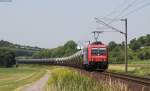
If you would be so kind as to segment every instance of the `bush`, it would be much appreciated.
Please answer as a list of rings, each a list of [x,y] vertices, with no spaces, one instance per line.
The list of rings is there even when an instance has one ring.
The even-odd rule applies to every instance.
[[[109,59],[110,61],[108,62],[113,63],[120,63],[118,64],[124,63],[124,47],[122,45],[118,45],[114,47],[113,50],[110,51],[109,55]]]

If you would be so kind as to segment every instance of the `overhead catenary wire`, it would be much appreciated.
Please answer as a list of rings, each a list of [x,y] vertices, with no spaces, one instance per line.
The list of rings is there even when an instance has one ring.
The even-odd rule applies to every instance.
[[[125,33],[118,29],[108,24],[101,20],[97,18],[95,18],[97,23],[103,24],[103,25],[108,27],[109,28],[121,33],[121,34],[125,34]]]
[[[132,2],[119,13],[116,17],[120,16],[122,14],[134,5],[138,0],[135,0]]]
[[[134,6],[135,3],[139,1],[137,0],[132,1],[131,3],[127,4],[127,6],[120,11],[119,14],[118,14],[113,18],[115,19],[111,19],[110,23],[116,21],[117,18],[129,9],[133,6]],[[108,16],[107,14],[105,18],[104,16],[103,19],[109,19],[107,18]],[[120,8],[119,6],[118,8]],[[114,10],[113,12],[115,12]],[[117,12],[117,11],[116,10],[116,12]],[[112,14],[113,14],[113,13],[112,12]]]
[[[108,23],[109,24],[113,23],[114,21],[118,21],[118,19],[117,18],[121,15],[127,10],[133,6],[138,0],[135,0],[131,2],[132,3],[126,4],[128,5],[124,8],[123,9],[118,15],[111,19],[110,20]],[[103,19],[108,19],[110,18],[103,17]],[[102,28],[104,28],[103,26]],[[101,17],[101,19],[102,19],[102,18]]]
[[[134,1],[132,1],[130,4],[127,5],[127,7],[124,8],[118,15],[114,17],[114,19],[111,19],[111,21],[110,22],[113,22],[116,21],[117,18],[123,18],[128,15],[128,13],[130,13],[135,11],[135,12],[138,11],[138,9],[144,8],[144,6],[148,6],[150,2],[147,1],[147,0],[145,0],[144,1],[142,0],[141,2],[140,0],[134,0]],[[134,5],[135,9],[133,8]],[[131,8],[133,8],[132,11]],[[129,12],[127,12],[128,10]],[[121,16],[121,15],[123,15]],[[140,5],[140,6],[139,5]],[[136,6],[136,7],[135,6]],[[138,6],[139,6],[139,7]],[[130,10],[130,11],[129,10]],[[127,12],[127,13],[126,12]]]
[[[131,11],[122,16],[123,17],[124,17],[129,15],[142,9],[145,7],[149,6],[150,5],[150,1],[149,3],[147,3]]]
[[[121,4],[116,7],[115,8],[114,10],[109,13],[104,17],[102,18],[106,18],[116,13],[120,6],[121,8],[124,4],[125,6],[127,2],[127,0],[124,0]]]
[[[120,19],[119,18],[123,18],[137,11],[139,11],[141,9],[145,7],[150,5],[150,2],[147,1],[145,0],[144,1],[142,0],[141,2],[140,0],[135,0],[128,4],[118,15],[113,18],[107,18],[107,17],[104,17],[99,19],[111,20],[108,23],[109,24],[113,23],[114,21],[120,21]],[[137,8],[131,10],[131,11],[129,11],[131,7],[132,8],[133,6],[138,6],[138,5],[141,5],[141,6],[137,7]],[[126,13],[126,11],[129,11],[129,12]],[[103,26],[102,28],[104,28]],[[141,4],[142,4],[142,5]]]

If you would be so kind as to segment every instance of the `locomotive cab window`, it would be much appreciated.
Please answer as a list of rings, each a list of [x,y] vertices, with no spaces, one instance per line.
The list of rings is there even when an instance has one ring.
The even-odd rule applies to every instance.
[[[106,55],[106,48],[92,48],[91,50],[91,54],[94,55]]]

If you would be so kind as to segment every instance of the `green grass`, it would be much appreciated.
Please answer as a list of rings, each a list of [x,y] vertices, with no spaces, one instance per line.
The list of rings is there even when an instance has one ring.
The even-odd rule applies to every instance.
[[[17,88],[26,84],[32,83],[33,82],[40,78],[45,72],[45,70],[43,69],[38,68],[40,67],[28,67],[22,66],[24,67],[14,68],[0,68],[0,91],[13,91]]]
[[[145,77],[150,78],[150,60],[146,60],[142,61],[130,61],[128,65],[128,73],[126,74],[133,75],[143,77]],[[123,64],[110,64],[109,67],[109,71],[115,72],[118,73],[124,73],[125,67]]]
[[[74,70],[66,68],[60,67],[58,68],[56,68],[51,71],[51,77],[49,79],[47,86],[45,87],[45,91],[127,91],[126,86],[123,84],[119,82],[112,82],[111,79],[109,79],[106,81],[101,81],[103,80],[99,81],[93,80],[93,79],[87,76],[83,75],[82,75],[78,72]]]
[[[129,60],[129,64],[150,64],[150,60],[135,60],[137,61],[133,60]]]

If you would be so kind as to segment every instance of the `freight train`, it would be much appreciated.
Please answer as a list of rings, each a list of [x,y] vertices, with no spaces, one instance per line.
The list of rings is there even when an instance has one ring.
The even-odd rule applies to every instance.
[[[99,41],[95,41],[97,42],[94,42],[90,44],[89,44],[81,50],[76,53],[72,55],[67,57],[57,58],[40,59],[15,59],[17,60],[17,64],[45,64],[58,65],[67,66],[78,67],[83,68],[87,70],[97,70],[95,69],[106,70],[108,67],[108,50],[107,45],[106,45]]]

